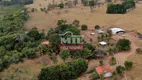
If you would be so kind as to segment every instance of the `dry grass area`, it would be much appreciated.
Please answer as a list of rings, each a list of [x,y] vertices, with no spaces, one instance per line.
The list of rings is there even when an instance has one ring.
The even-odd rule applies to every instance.
[[[66,20],[70,23],[75,19],[80,20],[81,24],[86,24],[90,27],[93,27],[94,25],[109,26],[114,26],[121,27],[127,30],[135,30],[142,33],[142,26],[141,28],[142,22],[141,24],[142,18],[142,4],[137,4],[137,5],[136,9],[133,10],[126,14],[106,14],[106,4],[95,8],[93,13],[90,12],[90,8],[88,7],[84,7],[80,5],[76,6],[78,7],[71,8],[67,8],[60,10],[58,9],[50,11],[48,14],[43,13],[45,12],[40,12],[40,9],[38,12],[30,13],[31,19],[26,23],[25,28],[28,29],[32,27],[33,27],[37,26],[39,29],[40,30],[44,29],[47,30],[53,26],[56,26],[57,20],[61,19],[65,19]],[[50,1],[51,3],[51,0],[46,0],[48,1],[42,0],[36,0],[34,4],[28,5],[25,7],[31,8],[35,8],[39,9],[47,6]],[[54,0],[59,3],[61,1],[59,0]],[[58,12],[62,13],[59,15],[56,13]],[[67,10],[68,10],[68,13],[64,12]],[[41,6],[38,5],[41,4]],[[81,9],[82,8],[84,9]]]
[[[141,80],[142,78],[141,74],[142,76],[142,55],[136,54],[132,55],[127,59],[134,62],[134,67],[131,69],[133,70],[127,71],[127,74],[128,80]]]

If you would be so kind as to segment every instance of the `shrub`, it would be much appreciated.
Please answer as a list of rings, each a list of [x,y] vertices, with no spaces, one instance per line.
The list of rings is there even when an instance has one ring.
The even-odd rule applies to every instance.
[[[78,20],[74,20],[72,24],[76,27],[80,27],[79,26],[80,21]]]
[[[104,64],[104,63],[101,59],[100,61],[100,66],[103,66]]]
[[[82,59],[78,59],[71,62],[63,63],[58,65],[45,68],[42,69],[38,77],[39,80],[66,80],[73,79],[77,78],[80,74],[86,71],[88,67],[88,63],[84,60]]]
[[[118,66],[117,65],[116,70],[119,75],[123,75],[124,73],[125,68],[122,66]]]
[[[70,54],[69,50],[63,50],[59,53],[61,57],[65,62],[65,58],[66,60],[70,55]]]
[[[117,13],[122,14],[126,13],[126,9],[123,4],[112,4],[108,6],[107,9],[107,13],[112,14],[113,14]]]
[[[113,55],[110,60],[110,65],[115,65],[116,63],[116,59]]]
[[[120,50],[125,51],[130,50],[130,48],[131,42],[127,39],[120,39],[117,44],[117,48]]]
[[[95,28],[96,29],[98,29],[96,30],[100,29],[100,26],[98,25],[96,25]]]
[[[128,70],[132,68],[133,66],[133,62],[129,61],[125,61],[125,63],[124,64],[126,69]]]
[[[87,30],[88,28],[88,26],[84,24],[84,25],[81,26],[82,31],[83,30]]]
[[[61,9],[64,8],[64,4],[62,3],[61,3],[57,6],[60,7]]]
[[[140,54],[141,52],[142,54],[142,49],[141,48],[137,48],[136,51],[136,53]]]
[[[124,5],[125,9],[134,8],[135,6],[135,4],[134,0],[125,0],[122,4]]]

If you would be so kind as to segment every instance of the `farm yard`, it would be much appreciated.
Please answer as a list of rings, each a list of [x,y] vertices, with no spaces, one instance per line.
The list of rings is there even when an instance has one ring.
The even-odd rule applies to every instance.
[[[3,24],[4,28],[6,23],[4,21],[8,19],[19,20],[18,22],[22,21],[23,27],[20,25],[20,28],[15,27],[15,24],[19,25],[20,23],[17,23],[11,24],[14,29],[8,28],[1,30],[1,39],[0,39],[2,47],[0,47],[0,51],[6,54],[2,54],[2,58],[0,57],[0,74],[0,79],[5,80],[50,80],[66,80],[70,79],[83,80],[99,80],[97,79],[106,80],[141,80],[141,65],[142,41],[139,36],[142,34],[141,19],[142,21],[142,4],[136,2],[136,8],[133,8],[128,12],[124,14],[112,14],[106,13],[108,4],[103,0],[99,0],[100,4],[92,8],[89,6],[83,6],[80,0],[78,5],[73,5],[70,9],[66,6],[64,7],[59,3],[63,0],[35,0],[33,4],[23,6],[28,9],[29,19],[27,20],[28,17],[26,13],[22,11],[18,13],[12,14],[12,16],[4,17]],[[83,50],[75,51],[68,49],[59,49],[60,44],[66,45],[61,42],[60,38],[63,37],[69,38],[72,36],[66,35],[60,35],[70,31],[75,35],[81,35],[83,36],[82,40],[83,44]],[[60,5],[60,7],[55,8],[48,11],[46,8],[49,7],[49,3],[52,4],[53,2]],[[112,6],[120,6],[122,5],[117,5],[113,4]],[[64,4],[68,1],[63,1]],[[13,43],[9,46],[8,43]],[[6,30],[8,34],[4,33]],[[7,24],[10,25],[11,21]],[[2,36],[6,34],[6,37]],[[5,52],[9,51],[9,53]],[[118,29],[118,31],[115,30]]]

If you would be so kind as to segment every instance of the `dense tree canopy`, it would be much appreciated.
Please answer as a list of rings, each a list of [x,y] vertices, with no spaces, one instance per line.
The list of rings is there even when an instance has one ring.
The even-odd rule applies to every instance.
[[[109,5],[108,5],[107,9],[107,13],[112,14],[113,14],[117,13],[122,14],[126,13],[126,10],[123,4],[111,4]]]
[[[24,31],[23,27],[26,20],[27,22],[28,18],[28,15],[26,10],[24,9],[20,10],[19,10],[15,12],[4,16],[3,19],[0,20],[0,51],[1,51],[0,56],[1,54],[0,59],[0,71],[1,71],[5,68],[9,66],[10,64],[14,63],[18,63],[19,61],[23,61],[23,58],[34,58],[38,56],[38,51],[37,47],[38,47],[42,40],[44,40],[44,35],[45,37],[44,31],[40,32],[35,28],[32,29],[28,31]]]
[[[71,62],[63,63],[58,65],[45,68],[42,69],[38,77],[39,79],[40,80],[69,80],[74,79],[78,77],[79,77],[79,75],[87,70],[88,66],[88,64],[85,60],[81,59],[76,59],[78,60],[75,60]]]
[[[7,6],[15,4],[32,4],[34,0],[12,0],[8,1],[6,0],[2,0],[1,3],[2,4]]]
[[[127,9],[134,8],[136,6],[134,0],[123,0],[125,1],[121,4],[109,4],[107,8],[107,11],[106,12],[110,14],[114,14],[118,13],[119,14],[123,14],[127,12]]]
[[[130,47],[131,43],[128,39],[120,39],[117,44],[117,47],[118,49],[123,51],[130,50],[131,46]]]

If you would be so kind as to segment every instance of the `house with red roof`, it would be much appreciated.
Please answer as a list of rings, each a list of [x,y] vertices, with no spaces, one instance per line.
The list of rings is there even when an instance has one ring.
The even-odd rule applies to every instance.
[[[107,78],[112,76],[112,68],[108,65],[102,65],[104,66],[100,66],[96,67],[96,71],[99,75],[103,75],[106,79]]]

